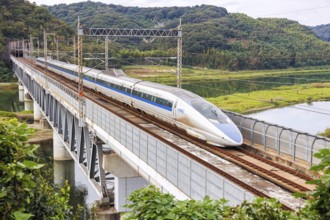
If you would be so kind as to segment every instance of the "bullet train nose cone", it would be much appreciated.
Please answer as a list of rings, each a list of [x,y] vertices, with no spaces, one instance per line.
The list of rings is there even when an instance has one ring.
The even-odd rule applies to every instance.
[[[240,132],[236,126],[232,124],[226,124],[214,123],[216,127],[220,130],[227,136],[235,142],[235,144],[242,144],[243,140],[242,136]]]

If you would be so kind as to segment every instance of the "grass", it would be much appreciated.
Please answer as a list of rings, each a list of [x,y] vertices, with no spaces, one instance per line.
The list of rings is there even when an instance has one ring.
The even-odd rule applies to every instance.
[[[19,112],[16,113],[19,114],[33,114],[33,110],[23,110]]]
[[[330,83],[325,83],[321,84],[317,83],[311,83],[313,84],[308,84],[289,86],[284,86],[269,90],[254,91],[249,93],[237,93],[225,96],[221,96],[214,98],[207,98],[207,100],[224,109],[236,112],[243,113],[249,113],[267,109],[286,106],[301,103],[317,101],[330,101]]]
[[[0,117],[14,117],[17,115],[13,112],[0,111]]]
[[[33,111],[28,111],[14,112],[0,111],[0,118],[25,118],[25,119],[32,116],[30,115],[33,115]]]
[[[184,82],[187,81],[191,82],[194,81],[218,79],[228,80],[231,79],[251,79],[260,77],[271,76],[299,75],[320,74],[329,74],[330,70],[330,66],[322,66],[320,67],[298,68],[293,68],[281,70],[261,70],[237,71],[235,72],[231,71],[219,70],[200,68],[183,68],[182,70],[183,74],[182,78]],[[144,80],[149,81],[164,83],[176,83],[176,67],[162,66],[127,66],[123,68],[126,74],[130,76],[135,78],[139,78]]]
[[[0,89],[3,90],[10,90],[17,89],[18,87],[17,83],[0,83]]]

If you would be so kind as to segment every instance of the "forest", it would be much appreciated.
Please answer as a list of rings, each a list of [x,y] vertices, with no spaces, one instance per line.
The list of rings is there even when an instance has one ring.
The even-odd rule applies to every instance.
[[[63,21],[51,15],[45,8],[37,6],[26,1],[22,0],[1,0],[0,3],[0,81],[8,81],[11,76],[8,67],[10,67],[9,52],[7,46],[9,41],[16,40],[29,39],[30,35],[36,38],[41,42],[43,38],[43,32],[44,28],[47,32],[52,32],[64,36],[71,36],[74,34],[74,30]]]
[[[23,0],[3,0],[0,4],[0,80],[5,81],[8,77],[9,58],[6,46],[9,40],[18,39],[28,39],[30,35],[40,40],[40,47],[42,47],[42,35],[44,28],[48,32],[55,33],[62,41],[60,49],[68,51],[66,41],[74,36],[78,15],[84,27],[139,28],[176,28],[179,24],[179,19],[182,18],[183,38],[183,67],[197,67],[235,71],[244,70],[275,69],[310,66],[326,65],[330,64],[330,44],[317,36],[309,27],[301,25],[297,22],[281,18],[266,18],[254,19],[244,14],[234,13],[228,13],[225,8],[207,5],[188,7],[145,8],[141,7],[126,7],[117,5],[98,3],[89,1],[67,5],[63,4],[48,7],[44,6],[41,7]],[[157,59],[163,57],[158,63],[170,65],[176,65],[176,61],[168,58],[176,56],[176,40],[166,39],[158,39],[151,43],[146,43],[140,39],[117,38],[112,40],[109,55],[112,59],[110,63],[114,66],[137,64],[145,64],[147,57]],[[87,58],[89,53],[104,53],[104,39],[85,39],[84,44],[84,50]],[[98,65],[99,60],[95,60],[84,63],[94,66]]]
[[[309,27],[301,25],[297,22],[280,18],[264,18],[254,19],[246,15],[237,13],[228,13],[225,8],[207,5],[188,7],[171,7],[157,8],[127,7],[110,4],[110,5],[88,1],[69,5],[63,4],[48,7],[48,11],[56,17],[65,21],[73,27],[76,23],[78,15],[80,16],[81,22],[85,27],[140,28],[176,28],[182,18],[184,52],[183,57],[183,64],[188,67],[195,66],[217,69],[233,70],[260,69],[272,69],[330,64],[330,44],[320,39]],[[121,38],[111,45],[115,48],[113,56],[128,64],[136,62],[151,54],[156,57],[176,56],[176,42],[168,40],[157,40],[151,44],[147,44],[135,39],[125,39]]]

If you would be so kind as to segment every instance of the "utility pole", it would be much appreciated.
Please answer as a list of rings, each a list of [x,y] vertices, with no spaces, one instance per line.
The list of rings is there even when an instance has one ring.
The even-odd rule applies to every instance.
[[[48,35],[52,35],[54,38],[54,42],[56,43],[57,47],[57,59],[58,57],[58,41],[56,41],[56,34],[54,33],[46,33],[45,28],[44,31],[44,52],[45,66],[46,70],[47,68],[47,58],[48,60],[47,55],[47,39]]]
[[[22,43],[22,57],[24,57],[24,53],[25,47],[24,42],[25,40],[23,38]]]
[[[109,42],[108,36],[106,36],[105,39],[105,70],[108,70],[108,56],[109,44],[108,46]]]
[[[47,70],[47,65],[48,67],[47,62],[47,35],[45,29],[44,30],[44,35],[43,33],[44,37],[44,55],[45,67]]]
[[[56,55],[58,62],[59,60],[59,56],[58,43],[58,37],[57,35],[55,39],[54,39],[56,42]]]
[[[39,42],[39,38],[37,38],[37,54],[38,58],[40,55],[39,52],[40,54],[39,50],[40,52],[39,48],[40,46]]]
[[[29,54],[31,59],[32,59],[33,53],[34,52],[33,45],[33,39],[31,34],[30,36],[30,41]]]
[[[183,51],[182,44],[182,30],[181,19],[180,17],[180,22],[178,28],[178,32],[177,49],[177,87],[180,88],[181,88],[182,80],[182,49]]]
[[[76,64],[76,37],[74,34],[73,41],[73,63]]]
[[[83,44],[82,46],[83,40],[82,42],[83,34],[83,29],[80,29],[80,20],[78,16],[77,34],[78,38],[78,78],[79,76],[78,83],[78,87],[79,107],[79,127],[83,127],[85,126],[84,117],[84,111],[83,107],[84,103],[83,84],[83,48],[82,50]]]

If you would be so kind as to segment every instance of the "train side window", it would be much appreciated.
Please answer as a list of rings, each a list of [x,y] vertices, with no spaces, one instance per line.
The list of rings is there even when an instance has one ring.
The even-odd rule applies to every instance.
[[[140,97],[142,97],[142,93],[140,91],[134,90],[133,91],[133,96]]]
[[[147,100],[152,101],[152,96],[148,94],[146,95],[147,97],[146,96]]]
[[[96,82],[100,84],[103,84],[103,81],[101,79],[97,79]]]
[[[162,103],[161,98],[156,97],[156,101],[154,101],[158,104],[161,104]]]

